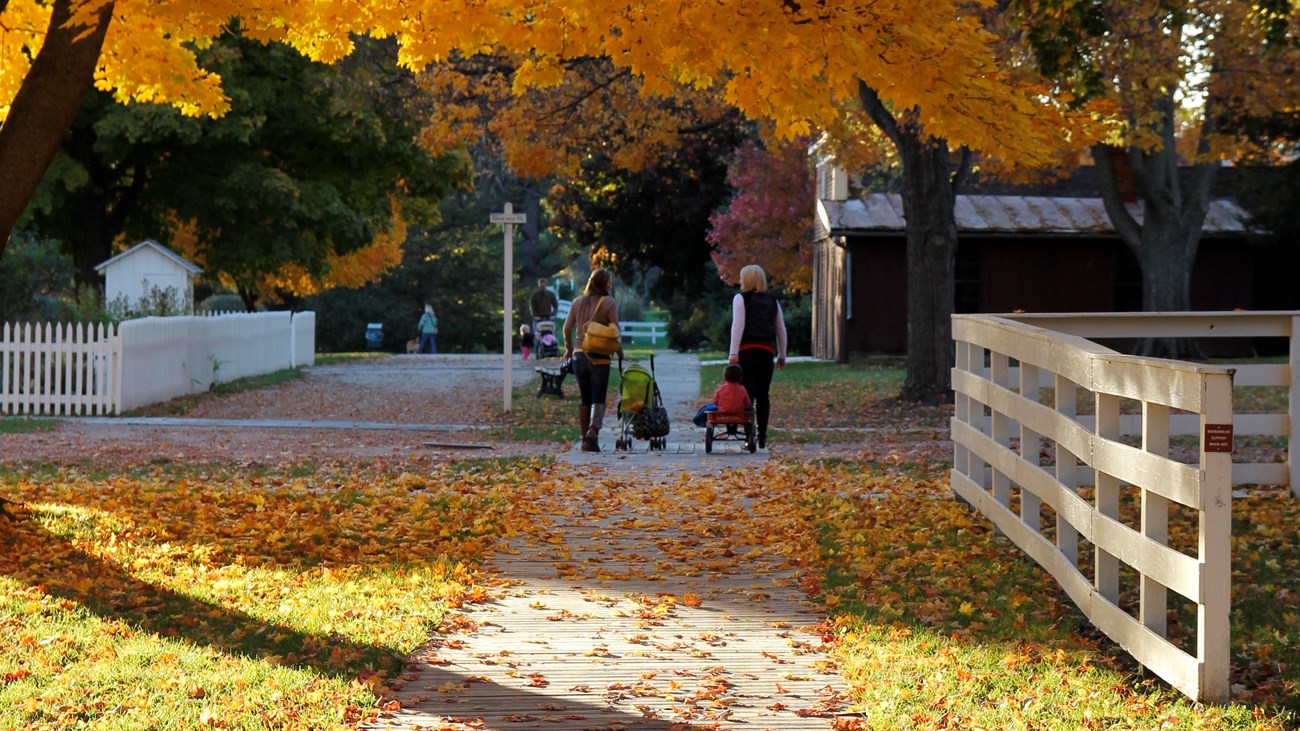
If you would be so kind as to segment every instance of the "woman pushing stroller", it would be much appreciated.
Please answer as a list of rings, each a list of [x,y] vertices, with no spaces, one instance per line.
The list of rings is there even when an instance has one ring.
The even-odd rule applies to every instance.
[[[583,345],[588,322],[618,327],[617,307],[612,295],[612,277],[606,269],[598,268],[591,273],[583,294],[573,301],[563,326],[566,359],[571,359],[580,394],[579,426],[582,436],[581,449],[587,452],[599,452],[599,435],[605,414],[607,394],[611,367],[611,356],[584,352]]]

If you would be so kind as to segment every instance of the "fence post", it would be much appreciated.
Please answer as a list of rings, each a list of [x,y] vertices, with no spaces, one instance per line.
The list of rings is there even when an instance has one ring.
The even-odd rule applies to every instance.
[[[1021,519],[1036,533],[1041,532],[1041,502],[1038,495],[1022,487],[1020,494],[1020,509]],[[1019,390],[1022,397],[1037,404],[1040,398],[1039,381],[1039,367],[1022,362],[1020,364],[1020,379]],[[1041,441],[1038,433],[1021,423],[1020,436],[1020,447],[1021,457],[1035,466],[1041,466]]]
[[[115,325],[111,323],[104,327],[110,343],[110,349],[106,360],[108,364],[111,405],[113,415],[119,415],[122,409],[123,395],[123,376],[122,372],[124,359],[122,329],[120,324]]]
[[[1078,398],[1076,383],[1057,373],[1054,379],[1054,407],[1056,411],[1072,419],[1076,418]],[[1055,473],[1058,481],[1073,492],[1077,487],[1078,458],[1058,441],[1054,441],[1055,447]],[[1078,532],[1062,513],[1058,512],[1056,518],[1057,546],[1073,567],[1078,567],[1079,550],[1078,545]]]
[[[1119,606],[1119,562],[1117,557],[1098,546],[1095,550],[1095,581],[1098,594],[1108,601]],[[1095,393],[1095,434],[1102,439],[1113,442],[1120,440],[1120,400],[1118,396],[1102,393]],[[1104,516],[1118,522],[1120,518],[1119,511],[1119,479],[1095,469],[1095,509]]]
[[[1140,583],[1139,620],[1147,627],[1161,636],[1167,636],[1167,588],[1143,574]],[[1143,401],[1142,447],[1145,451],[1163,457],[1168,457],[1169,447],[1169,406]],[[1140,521],[1142,534],[1163,546],[1168,544],[1169,499],[1143,487],[1141,491]]]
[[[1293,497],[1300,498],[1300,461],[1295,456],[1296,438],[1300,421],[1300,316],[1292,316],[1291,321],[1289,345],[1288,436],[1287,465],[1290,489]]]
[[[1008,387],[1010,383],[1010,375],[1009,356],[995,351],[990,353],[990,380],[997,386]],[[1009,448],[1011,435],[1009,417],[994,408],[991,415],[991,436],[1002,447]],[[994,468],[992,472],[992,492],[995,500],[1005,507],[1011,508],[1011,477]]]
[[[1197,656],[1200,671],[1199,684],[1201,702],[1225,702],[1229,696],[1229,662],[1230,644],[1232,451],[1207,452],[1206,426],[1213,424],[1232,424],[1232,374],[1209,374],[1204,377],[1204,395],[1201,419],[1200,450],[1201,490],[1199,550],[1201,599],[1198,603]]]

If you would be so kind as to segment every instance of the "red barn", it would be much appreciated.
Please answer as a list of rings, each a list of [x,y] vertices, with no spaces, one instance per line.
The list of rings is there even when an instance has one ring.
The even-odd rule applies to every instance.
[[[957,196],[955,213],[959,236],[956,270],[955,308],[957,312],[1053,312],[1132,311],[1141,310],[1141,279],[1137,261],[1116,233],[1099,197],[982,194]],[[822,166],[814,229],[813,352],[818,357],[845,361],[852,352],[904,352],[906,347],[906,247],[900,195],[876,192],[851,199],[842,172]],[[1254,244],[1244,208],[1229,199],[1211,201],[1193,273],[1192,307],[1199,310],[1265,309],[1288,305],[1270,302],[1267,292],[1282,259],[1291,261],[1284,268],[1294,271],[1294,246],[1279,256],[1278,247]],[[1130,210],[1141,220],[1141,203],[1129,203]]]

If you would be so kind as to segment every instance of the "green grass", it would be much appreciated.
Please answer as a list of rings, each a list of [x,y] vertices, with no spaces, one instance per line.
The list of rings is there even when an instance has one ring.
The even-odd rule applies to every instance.
[[[212,398],[271,387],[297,380],[303,377],[303,371],[298,368],[290,368],[267,374],[238,379],[228,382],[215,382],[207,392],[182,397],[128,412],[125,416],[181,416],[186,414],[197,405]]]
[[[890,363],[883,365],[868,362],[848,364],[814,361],[790,363],[774,376],[771,391],[773,428],[789,428],[794,441],[821,442],[846,439],[830,430],[821,433],[825,437],[820,439],[810,433],[801,435],[798,430],[814,430],[825,427],[866,429],[913,427],[944,428],[951,409],[917,406],[894,401],[905,379],[905,370]],[[722,381],[723,365],[701,366],[701,396],[709,397]]]
[[[977,513],[952,499],[940,464],[921,464],[900,472],[899,467],[840,461],[816,465],[792,463],[784,468],[815,488],[801,509],[818,529],[824,572],[820,588],[840,640],[836,652],[866,729],[938,728],[1141,729],[1295,729],[1300,697],[1294,690],[1300,679],[1300,547],[1290,538],[1300,517],[1300,503],[1277,492],[1234,501],[1232,682],[1239,685],[1232,702],[1222,706],[1200,706],[1137,667],[1126,653],[1092,629],[1047,573],[1030,560]],[[1171,622],[1175,635],[1195,625],[1195,616]],[[1184,529],[1175,518],[1171,531]]]
[[[314,365],[318,366],[325,365],[332,365],[358,361],[375,360],[390,357],[392,354],[380,351],[373,351],[367,352],[363,351],[361,352],[326,353],[319,353],[315,354]]]
[[[337,728],[372,717],[385,684],[403,672],[407,656],[422,644],[449,606],[475,594],[470,570],[508,523],[508,487],[543,464],[518,460],[479,470],[438,468],[433,474],[390,473],[359,467],[296,467],[258,473],[228,466],[186,475],[161,468],[91,477],[76,470],[2,470],[0,496],[23,505],[18,522],[0,521],[0,667],[0,728],[191,729],[218,724],[228,728]]]
[[[0,434],[21,434],[46,432],[56,429],[59,423],[56,419],[50,418],[4,417],[0,417]]]

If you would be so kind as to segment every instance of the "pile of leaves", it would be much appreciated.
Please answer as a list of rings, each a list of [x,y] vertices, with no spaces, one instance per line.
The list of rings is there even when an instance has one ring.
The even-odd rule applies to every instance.
[[[186,469],[171,467],[98,474],[83,471],[27,469],[4,475],[0,495],[22,506],[15,521],[0,520],[5,548],[0,559],[0,727],[65,728],[82,722],[124,728],[264,727],[321,728],[355,724],[375,714],[389,682],[449,608],[486,596],[475,568],[512,523],[503,489],[537,471],[539,463],[520,461],[498,470],[473,471],[448,466],[423,475],[352,467]]]

